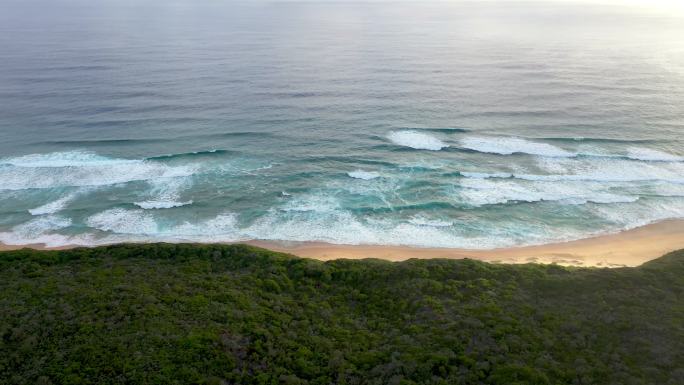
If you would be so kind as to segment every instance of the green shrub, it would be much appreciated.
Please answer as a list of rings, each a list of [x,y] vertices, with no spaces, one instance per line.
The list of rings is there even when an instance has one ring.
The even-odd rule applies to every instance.
[[[317,262],[243,245],[144,244],[52,251],[19,250],[0,253],[0,384],[506,384],[682,384],[684,379],[684,252],[672,253],[638,268],[592,269],[537,265],[493,265],[470,260],[413,260],[397,263],[375,260]]]

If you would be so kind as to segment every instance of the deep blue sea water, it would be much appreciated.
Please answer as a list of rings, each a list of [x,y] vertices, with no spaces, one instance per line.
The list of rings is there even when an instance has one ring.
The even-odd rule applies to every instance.
[[[651,10],[566,3],[315,3],[196,1],[46,1],[0,1],[0,242],[15,244],[44,242],[50,246],[150,240],[205,241],[265,240],[480,248],[543,243],[617,231],[668,218],[684,217],[684,15]]]

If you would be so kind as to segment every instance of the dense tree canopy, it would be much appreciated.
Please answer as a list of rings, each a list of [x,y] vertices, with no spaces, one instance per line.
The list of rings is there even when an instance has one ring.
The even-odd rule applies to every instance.
[[[551,265],[497,265],[468,260],[413,260],[397,263],[375,260],[318,262],[242,245],[192,245],[149,244],[52,251],[19,250],[0,254],[0,384],[194,384],[519,384],[684,384],[684,252],[675,252],[637,268],[604,269],[568,268]]]

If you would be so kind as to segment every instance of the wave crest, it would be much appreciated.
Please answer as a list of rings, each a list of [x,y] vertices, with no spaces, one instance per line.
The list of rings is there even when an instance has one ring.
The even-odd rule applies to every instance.
[[[193,200],[188,201],[180,202],[169,200],[146,200],[148,201],[134,202],[135,205],[143,209],[165,209],[169,208],[180,207],[193,204]]]
[[[460,145],[464,148],[483,153],[490,153],[504,155],[510,155],[518,153],[551,157],[574,157],[576,154],[546,143],[541,143],[514,137],[468,137],[461,139]]]
[[[44,154],[36,154],[4,159],[0,160],[0,190],[19,190],[35,188],[39,189],[46,188],[100,186],[139,181],[189,176],[195,173],[198,166],[188,165],[171,166],[158,162],[143,160],[134,160],[103,157],[89,152],[73,151]]]
[[[360,170],[355,170],[357,171],[348,172],[347,174],[348,176],[356,179],[369,180],[374,179],[380,177],[380,175],[376,172]]]
[[[388,139],[397,145],[417,149],[437,151],[449,146],[439,139],[430,135],[412,130],[407,131],[395,131],[388,134]]]
[[[633,147],[628,149],[627,157],[636,160],[649,161],[672,162],[680,162],[684,161],[684,157],[672,154],[657,150],[645,148],[639,148]]]
[[[618,153],[609,153],[601,149],[592,152],[580,151],[569,151],[550,144],[517,137],[476,137],[472,136],[461,139],[460,144],[462,148],[483,153],[503,155],[523,154],[554,158],[575,158],[579,157],[596,158],[626,159],[638,161],[661,162],[684,162],[684,157],[672,154],[659,150],[642,147],[629,147],[626,152]]]
[[[599,183],[574,182],[558,183],[504,179],[463,179],[460,184],[459,198],[465,203],[475,206],[502,204],[513,202],[534,202],[553,201],[563,204],[580,205],[590,203],[604,204],[609,203],[632,203],[637,201],[640,197],[624,194],[618,194],[610,191],[610,187]]]

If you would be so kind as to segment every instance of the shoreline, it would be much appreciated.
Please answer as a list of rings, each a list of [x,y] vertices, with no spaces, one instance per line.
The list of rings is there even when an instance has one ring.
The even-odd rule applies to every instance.
[[[320,260],[376,258],[391,261],[401,261],[409,259],[430,259],[434,258],[457,259],[469,258],[494,263],[520,264],[525,263],[555,263],[561,265],[587,267],[631,267],[640,265],[675,250],[684,249],[684,219],[671,219],[612,234],[600,235],[578,240],[537,245],[480,250],[451,248],[423,248],[407,246],[367,245],[340,245],[321,242],[284,242],[256,240],[236,243],[242,243],[291,254],[300,257]],[[43,244],[7,245],[0,243],[0,251],[28,248],[43,250],[69,249],[82,246],[45,247]]]
[[[393,261],[401,261],[414,258],[419,259],[439,258],[454,259],[468,258],[493,263],[519,264],[524,263],[554,263],[567,266],[594,267],[631,267],[640,265],[670,252],[684,248],[684,219],[670,219],[615,233],[595,236],[577,240],[536,245],[481,250],[449,248],[420,248],[404,246],[344,245],[311,242],[287,245],[274,242],[258,241],[246,242],[249,244],[302,257],[322,260],[375,258]]]

